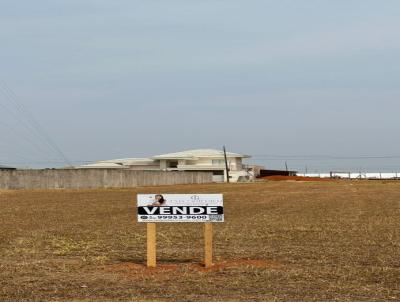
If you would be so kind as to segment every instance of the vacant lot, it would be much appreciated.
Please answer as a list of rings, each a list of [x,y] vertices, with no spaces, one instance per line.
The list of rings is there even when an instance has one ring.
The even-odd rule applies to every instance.
[[[372,182],[270,182],[250,184],[221,184],[112,190],[0,191],[0,301],[334,301],[400,301],[400,182]],[[158,224],[158,258],[161,268],[149,270],[142,265],[145,260],[145,225],[136,223],[135,194],[144,193],[225,193],[226,223],[215,225],[215,255],[217,266],[207,272],[198,264],[202,257],[202,224]]]

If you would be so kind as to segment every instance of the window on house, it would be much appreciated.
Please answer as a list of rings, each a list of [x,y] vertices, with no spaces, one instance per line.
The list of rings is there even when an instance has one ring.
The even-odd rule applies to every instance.
[[[223,170],[219,170],[217,171],[213,171],[213,175],[215,176],[218,175],[221,176],[219,175],[224,175],[224,171]]]
[[[177,168],[178,164],[178,161],[171,161],[169,162],[168,163],[168,167],[171,168]]]

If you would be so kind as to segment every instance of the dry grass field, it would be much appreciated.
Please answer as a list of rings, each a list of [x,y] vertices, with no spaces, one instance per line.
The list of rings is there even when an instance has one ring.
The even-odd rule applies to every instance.
[[[217,184],[102,190],[0,191],[0,301],[253,301],[400,301],[400,182],[361,181],[362,182],[270,182],[247,184]],[[225,193],[225,223],[215,225],[215,268],[205,271],[199,263],[203,254],[202,224],[158,224],[158,253],[159,269],[146,269],[143,265],[145,258],[145,225],[136,223],[135,194],[148,193]]]

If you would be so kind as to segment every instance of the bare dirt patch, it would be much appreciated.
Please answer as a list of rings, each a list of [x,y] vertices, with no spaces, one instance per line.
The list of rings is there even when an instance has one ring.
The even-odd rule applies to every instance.
[[[212,272],[235,268],[246,268],[250,267],[254,268],[275,269],[282,268],[281,264],[275,261],[258,260],[250,259],[239,259],[235,260],[231,260],[213,263],[213,267],[206,268],[202,263],[179,263],[171,264],[159,263],[156,268],[148,268],[144,263],[136,263],[130,262],[114,264],[105,267],[105,270],[109,272],[118,272],[129,276],[150,275],[170,274],[172,272],[175,274],[183,273],[188,271],[203,272]]]
[[[223,184],[172,186],[147,188],[100,190],[31,190],[11,191],[0,194],[0,301],[180,301],[369,301],[400,301],[400,182],[367,181],[287,182],[266,182],[252,184]],[[159,224],[157,228],[158,268],[149,271],[144,265],[146,252],[146,226],[136,222],[135,194],[148,192],[181,193],[224,193],[226,222],[214,226],[214,267],[206,270],[200,263],[203,257],[203,226],[199,224]]]

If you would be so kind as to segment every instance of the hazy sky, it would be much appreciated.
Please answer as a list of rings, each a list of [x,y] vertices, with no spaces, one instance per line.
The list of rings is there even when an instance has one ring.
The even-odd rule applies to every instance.
[[[114,1],[61,0],[35,1],[0,0],[0,80],[14,91],[20,103],[34,115],[36,119],[67,156],[74,162],[127,157],[138,157],[196,148],[220,148],[224,143],[230,151],[255,155],[254,161],[282,169],[286,156],[292,168],[301,169],[308,163],[310,170],[344,169],[349,168],[400,170],[400,158],[358,162],[350,160],[331,163],[314,160],[292,160],[295,155],[367,156],[400,155],[399,129],[400,95],[400,1],[339,0],[245,1],[226,0]],[[17,117],[25,118],[0,91],[0,163],[33,166],[39,163],[54,166],[61,158],[25,127]]]

